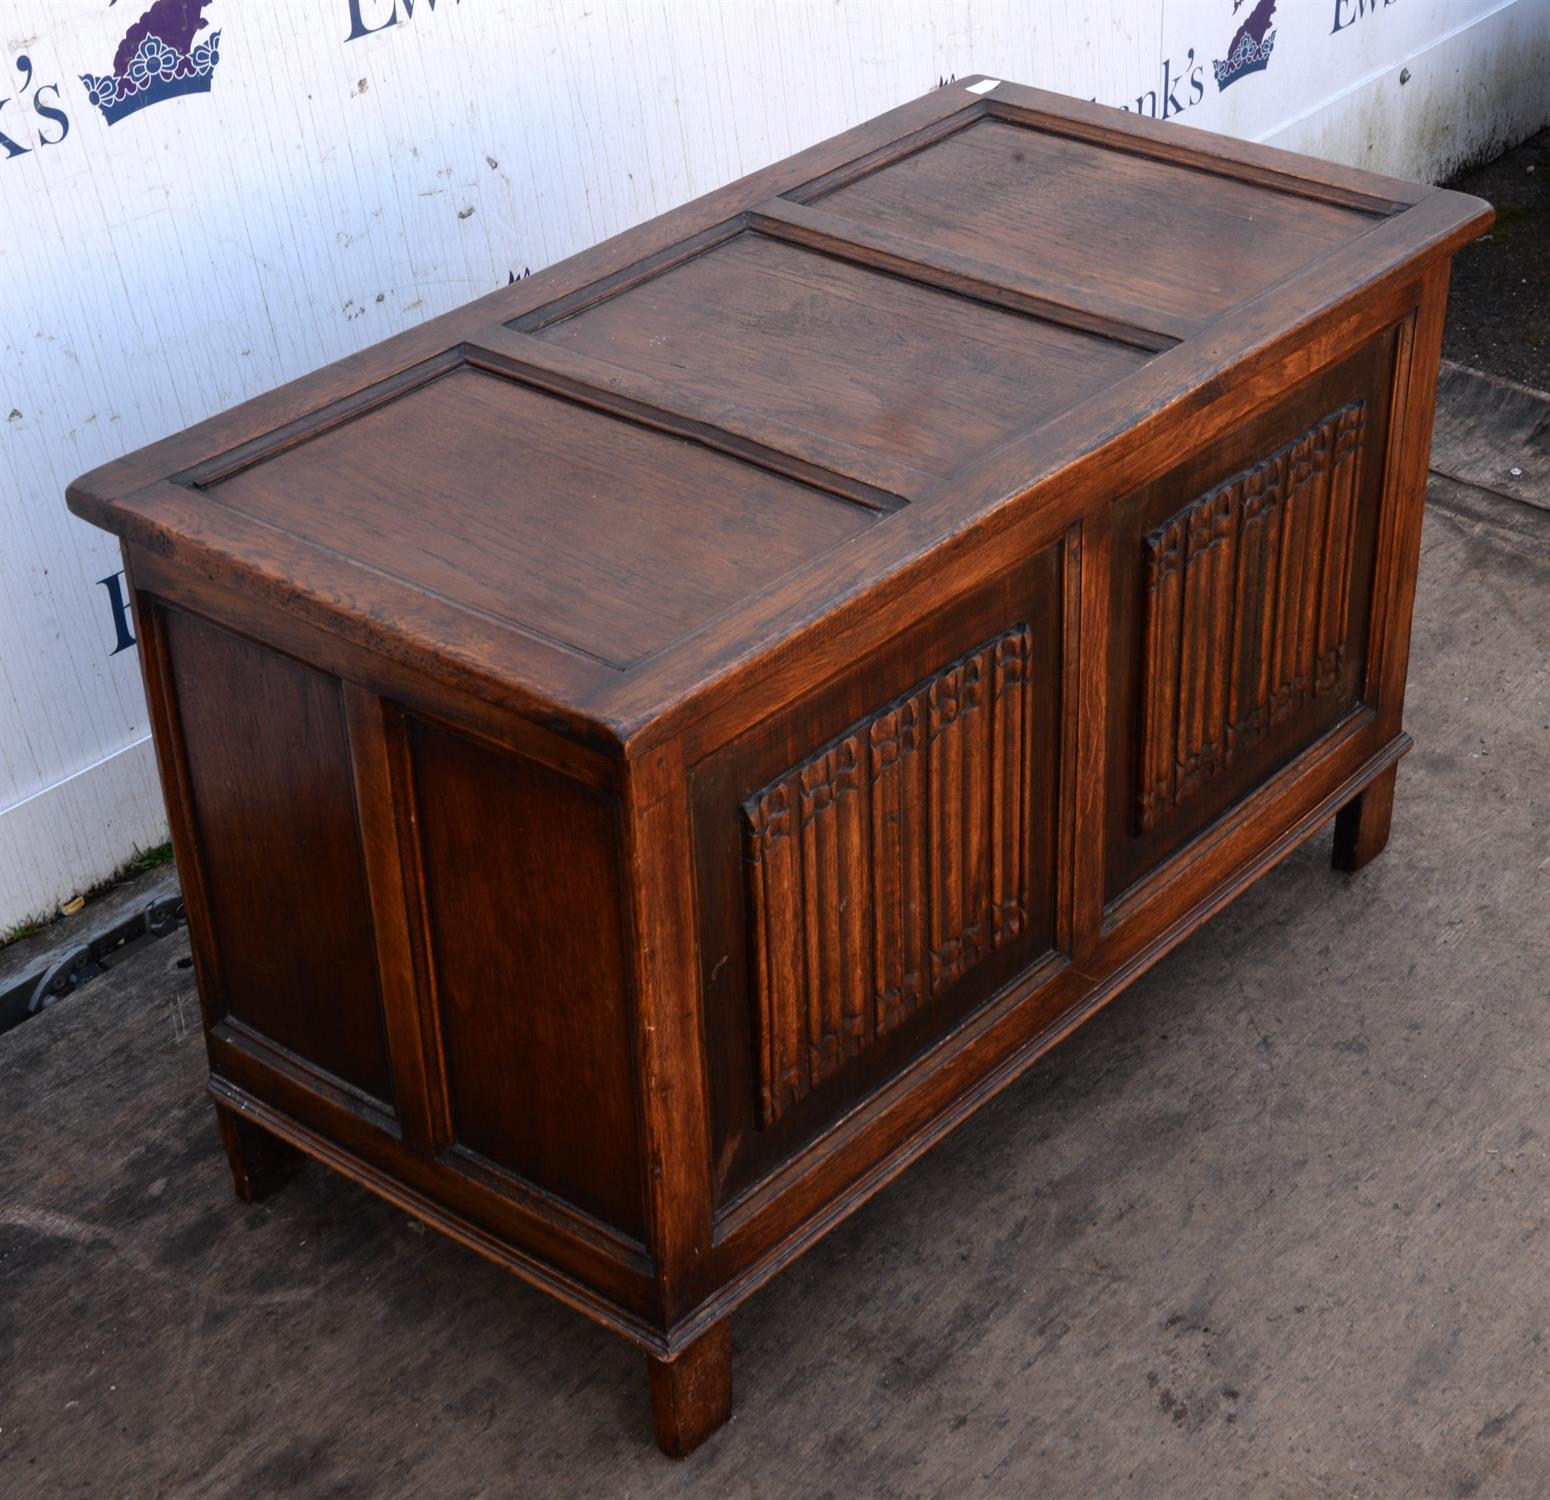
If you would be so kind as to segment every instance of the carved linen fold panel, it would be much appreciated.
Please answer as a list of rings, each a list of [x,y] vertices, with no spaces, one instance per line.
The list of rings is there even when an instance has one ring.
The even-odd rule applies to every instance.
[[[1363,401],[1341,407],[1264,459],[1194,500],[1145,537],[1140,782],[1137,809],[1138,830],[1145,832],[1311,699],[1334,689],[1344,668],[1348,642],[1357,478],[1364,425]]]
[[[1021,934],[1029,920],[1028,813],[1030,802],[1030,630],[1020,624],[940,671],[761,790],[743,805],[762,1122],[768,1125],[869,1045],[963,978],[977,963]]]

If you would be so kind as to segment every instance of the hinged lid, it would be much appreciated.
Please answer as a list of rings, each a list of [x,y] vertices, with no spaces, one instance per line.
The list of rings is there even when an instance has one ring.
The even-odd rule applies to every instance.
[[[1489,213],[1475,201],[1004,84],[971,80],[940,91],[498,293],[82,478],[68,495],[76,512],[163,552],[193,556],[240,586],[332,616],[433,673],[450,656],[536,712],[638,744],[700,694],[810,630],[867,629],[868,593],[924,576],[932,551],[973,532],[1136,424],[1207,402],[1226,371],[1349,298],[1456,248]]]

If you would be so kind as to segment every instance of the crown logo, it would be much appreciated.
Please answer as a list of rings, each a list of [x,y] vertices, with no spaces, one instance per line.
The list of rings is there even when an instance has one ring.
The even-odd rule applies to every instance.
[[[1246,75],[1266,69],[1276,38],[1276,31],[1269,25],[1275,9],[1275,0],[1262,0],[1235,33],[1229,46],[1227,60],[1215,60],[1212,65],[1219,92]]]
[[[195,34],[208,25],[201,15],[211,0],[157,0],[128,30],[115,55],[111,75],[81,74],[90,102],[100,109],[109,126],[146,106],[186,94],[208,92],[219,57],[220,31],[211,32],[207,39],[195,42]]]

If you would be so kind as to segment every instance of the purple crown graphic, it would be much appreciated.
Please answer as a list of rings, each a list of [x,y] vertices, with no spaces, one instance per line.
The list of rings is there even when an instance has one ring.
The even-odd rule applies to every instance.
[[[1212,65],[1219,92],[1246,75],[1266,69],[1276,38],[1276,31],[1269,26],[1275,9],[1275,0],[1261,0],[1232,38],[1226,61],[1216,59]]]
[[[207,39],[195,42],[195,34],[207,25],[201,14],[211,0],[157,0],[128,30],[115,55],[111,75],[81,74],[90,102],[100,109],[109,126],[148,105],[186,94],[208,92],[219,57],[220,31],[211,32]]]

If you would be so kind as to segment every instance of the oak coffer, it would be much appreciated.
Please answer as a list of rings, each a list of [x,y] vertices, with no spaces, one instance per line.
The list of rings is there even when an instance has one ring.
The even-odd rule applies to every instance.
[[[1479,201],[984,79],[954,84],[528,279],[94,472],[70,487],[72,509],[121,536],[194,948],[217,1116],[241,1197],[259,1197],[305,1152],[611,1327],[646,1351],[658,1442],[683,1454],[729,1415],[732,1312],[741,1301],[1332,815],[1336,864],[1352,871],[1383,848],[1390,820],[1449,255],[1490,222]]]

